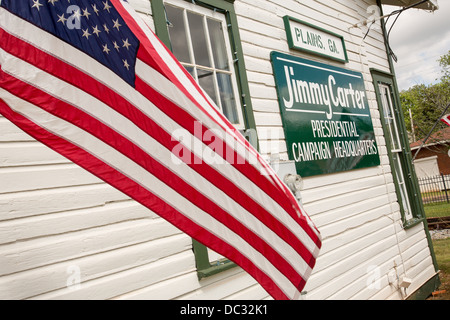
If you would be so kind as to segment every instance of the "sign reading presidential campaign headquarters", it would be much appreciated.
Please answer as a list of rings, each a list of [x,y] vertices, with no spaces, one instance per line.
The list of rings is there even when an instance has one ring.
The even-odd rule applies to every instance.
[[[314,175],[325,174],[380,165],[380,161],[362,74],[360,73],[276,52],[272,52],[271,56],[286,140],[290,159],[295,161],[298,174],[305,177]]]

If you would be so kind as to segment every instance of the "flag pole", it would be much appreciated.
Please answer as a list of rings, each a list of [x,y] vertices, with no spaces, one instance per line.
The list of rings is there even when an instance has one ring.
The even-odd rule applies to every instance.
[[[439,122],[446,113],[449,107],[450,107],[450,102],[442,113],[441,115],[436,121],[433,127],[430,131],[427,136],[422,142],[422,143],[412,159],[412,161],[414,161],[416,157],[424,145],[425,143],[431,135],[434,130]]]

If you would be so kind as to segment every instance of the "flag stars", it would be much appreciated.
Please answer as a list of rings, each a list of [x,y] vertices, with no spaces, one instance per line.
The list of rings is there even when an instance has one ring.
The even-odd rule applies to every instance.
[[[90,14],[87,8],[86,8],[84,9],[83,10],[83,15],[81,15],[87,18],[87,20],[89,20],[89,15],[91,15],[91,12]]]
[[[119,30],[122,25],[119,23],[119,18],[115,20],[112,20],[114,24],[113,28],[117,28],[117,31],[121,31]]]
[[[122,60],[124,64],[124,66],[128,71],[130,66],[126,59],[124,60]]]
[[[104,6],[104,9],[102,10],[107,10],[108,12],[109,13],[110,13],[110,9],[113,8],[109,5],[108,1],[104,1],[106,2],[103,2]]]
[[[123,47],[124,47],[128,50],[130,49],[128,48],[132,45],[128,42],[128,37],[126,40],[122,40],[123,42]]]
[[[57,2],[60,0],[48,0],[48,3],[51,3],[54,7],[56,1]]]
[[[61,22],[64,26],[65,25],[65,21],[66,21],[68,20],[64,17],[64,13],[61,15],[57,15],[59,19],[58,18],[57,22]]]
[[[73,16],[72,14],[73,18],[74,18],[80,21],[81,19],[81,15],[82,17],[80,10],[80,9],[73,11]]]
[[[116,41],[113,42],[114,47],[118,52],[120,48],[120,47],[117,43]]]
[[[85,37],[88,41],[89,36],[93,35],[89,33],[88,29],[85,30],[83,30],[83,34],[82,37]]]
[[[98,17],[99,14],[99,10],[97,9],[96,4],[92,4],[92,5],[93,10]]]
[[[107,25],[105,24],[103,26],[104,30],[108,35],[110,31]]]
[[[44,5],[40,3],[39,0],[33,0],[33,3],[32,8],[36,8],[39,12],[41,6],[42,6]]]
[[[103,52],[104,52],[108,55],[110,54],[108,53],[112,50],[109,49],[107,44],[103,45]]]
[[[93,34],[96,34],[97,37],[99,37],[99,35],[101,32],[98,28],[97,24],[94,28],[93,26]]]

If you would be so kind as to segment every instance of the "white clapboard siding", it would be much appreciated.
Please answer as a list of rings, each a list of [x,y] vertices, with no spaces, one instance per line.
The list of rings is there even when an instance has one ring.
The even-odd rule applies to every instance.
[[[351,28],[354,24],[368,19],[373,13],[371,6],[375,5],[376,1],[337,0],[332,2],[323,0],[289,1],[242,0],[235,2],[253,105],[261,152],[269,158],[277,151],[273,149],[280,145],[279,153],[283,159],[287,154],[277,100],[270,60],[270,52],[277,51],[299,55],[305,58],[342,67],[342,64],[307,54],[289,50],[282,17],[288,15],[342,35],[345,40],[349,61],[344,67],[363,74],[381,161],[380,167],[364,169],[324,176],[305,178],[302,198],[305,209],[319,228],[324,239],[323,247],[312,276],[305,289],[305,299],[356,299],[360,298],[393,299],[404,298],[409,292],[400,292],[397,286],[388,283],[387,274],[397,265],[398,275],[406,274],[415,281],[408,291],[412,292],[435,274],[424,230],[422,225],[406,230],[402,229],[398,204],[374,89],[370,72],[371,67],[389,73],[389,68],[384,41],[379,22],[374,23],[364,40],[368,28]],[[381,276],[376,286],[369,286],[374,265]],[[402,255],[406,250],[410,256]]]
[[[36,141],[0,116],[0,299],[258,299],[271,298],[246,272],[237,267],[198,281],[191,239],[152,212]],[[305,58],[357,71],[363,74],[381,162],[381,166],[304,179],[302,198],[305,209],[320,230],[324,241],[315,269],[305,288],[303,299],[403,299],[435,275],[425,232],[422,223],[406,231],[402,226],[400,212],[370,71],[372,67],[389,73],[389,66],[379,22],[375,23],[364,40],[367,29],[351,26],[370,17],[375,0],[283,0],[234,0],[235,7],[261,153],[267,159],[287,159],[287,151],[270,56],[272,51],[295,54]],[[342,35],[345,40],[349,61],[345,64],[289,50],[283,20],[286,14]],[[149,25],[154,27],[150,0],[129,0]],[[414,281],[406,291],[398,288],[397,277],[406,276]],[[390,284],[388,274],[396,275]]]

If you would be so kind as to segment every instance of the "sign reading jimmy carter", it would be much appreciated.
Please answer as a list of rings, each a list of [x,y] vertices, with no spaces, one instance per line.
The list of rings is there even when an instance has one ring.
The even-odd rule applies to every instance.
[[[379,165],[380,161],[362,74],[360,73],[276,52],[272,52],[271,56],[286,140],[290,159],[295,161],[298,174],[305,177]]]

